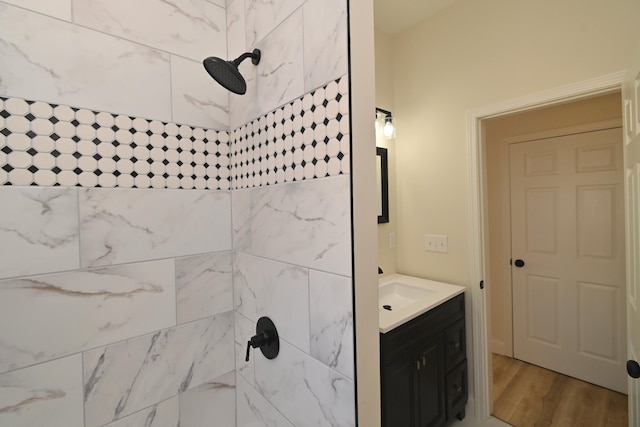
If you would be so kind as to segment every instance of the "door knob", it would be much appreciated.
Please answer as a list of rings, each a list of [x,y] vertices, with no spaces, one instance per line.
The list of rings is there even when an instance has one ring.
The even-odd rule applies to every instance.
[[[637,361],[633,360],[629,360],[626,365],[627,369],[628,375],[633,378],[640,378],[640,366]]]
[[[523,267],[525,264],[524,260],[518,259],[516,261],[515,259],[514,265],[519,268]]]

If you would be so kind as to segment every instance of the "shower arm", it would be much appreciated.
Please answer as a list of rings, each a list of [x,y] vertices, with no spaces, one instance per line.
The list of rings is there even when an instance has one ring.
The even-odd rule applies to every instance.
[[[236,59],[230,62],[237,68],[243,61],[249,58],[251,58],[254,65],[258,64],[260,60],[261,54],[259,49],[255,49],[251,52],[246,52],[244,53]]]

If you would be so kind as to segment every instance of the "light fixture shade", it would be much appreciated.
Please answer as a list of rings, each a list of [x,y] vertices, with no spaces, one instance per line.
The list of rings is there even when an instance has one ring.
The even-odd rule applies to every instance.
[[[382,127],[382,133],[385,139],[390,139],[395,138],[395,126],[393,120],[392,114],[390,111],[386,110],[376,107],[376,133],[380,130],[379,120],[382,116],[384,119],[384,124]]]
[[[391,117],[387,117],[386,116],[385,121],[383,128],[383,133],[384,137],[388,139],[395,138],[395,126],[393,122],[393,118]]]

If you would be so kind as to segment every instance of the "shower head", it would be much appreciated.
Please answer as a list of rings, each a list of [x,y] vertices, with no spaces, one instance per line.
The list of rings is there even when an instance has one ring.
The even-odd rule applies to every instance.
[[[246,82],[238,69],[241,62],[250,57],[254,66],[260,62],[261,54],[260,49],[255,49],[251,52],[246,52],[236,59],[232,61],[227,61],[217,57],[208,57],[203,62],[204,67],[211,77],[228,90],[234,93],[242,95],[246,93]]]

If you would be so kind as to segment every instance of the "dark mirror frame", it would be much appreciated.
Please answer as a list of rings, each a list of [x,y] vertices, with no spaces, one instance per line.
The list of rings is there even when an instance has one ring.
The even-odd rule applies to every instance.
[[[380,215],[378,215],[378,224],[389,222],[389,204],[388,181],[388,169],[387,148],[376,147],[376,158],[380,165],[380,193],[381,197],[379,201],[381,205],[377,208]]]

